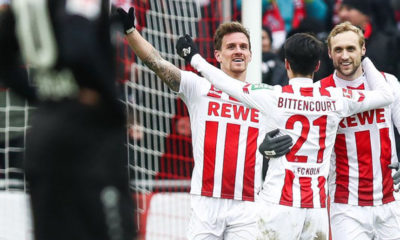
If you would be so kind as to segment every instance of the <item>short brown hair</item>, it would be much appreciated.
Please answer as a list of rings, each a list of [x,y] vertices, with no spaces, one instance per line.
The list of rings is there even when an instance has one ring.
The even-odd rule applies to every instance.
[[[341,33],[350,31],[356,33],[359,37],[359,44],[361,48],[365,43],[365,39],[363,33],[361,29],[351,24],[350,22],[346,21],[335,26],[331,31],[327,38],[327,43],[329,50],[331,47],[331,39]]]
[[[214,48],[217,50],[221,50],[222,42],[223,37],[228,34],[233,33],[240,32],[245,34],[248,40],[249,44],[249,49],[251,50],[250,36],[248,30],[240,23],[235,21],[233,22],[228,22],[220,24],[216,31],[214,35]]]

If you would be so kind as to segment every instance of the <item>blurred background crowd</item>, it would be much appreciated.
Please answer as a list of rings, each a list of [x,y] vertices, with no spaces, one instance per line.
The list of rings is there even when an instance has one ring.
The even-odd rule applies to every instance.
[[[370,57],[379,70],[393,74],[399,78],[400,62],[398,50],[400,44],[399,38],[400,22],[400,1],[396,0],[287,0],[263,0],[263,71],[263,82],[275,84],[284,84],[287,82],[279,83],[280,75],[282,71],[282,60],[281,47],[285,39],[295,33],[302,32],[313,32],[320,40],[325,41],[328,33],[334,25],[341,22],[348,21],[359,27],[363,30],[366,41],[367,56]],[[321,79],[329,75],[333,72],[333,67],[326,52],[320,69],[315,76],[315,80]]]

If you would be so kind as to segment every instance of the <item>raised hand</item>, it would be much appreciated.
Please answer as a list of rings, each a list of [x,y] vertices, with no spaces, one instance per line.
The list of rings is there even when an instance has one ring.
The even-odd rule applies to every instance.
[[[195,54],[199,53],[198,49],[196,45],[193,41],[191,37],[187,34],[186,35],[179,38],[176,45],[176,49],[179,56],[185,59],[186,62],[190,64],[190,62],[192,58]]]
[[[117,11],[119,17],[123,24],[125,34],[128,34],[134,31],[135,29],[135,12],[133,7],[131,7],[128,12],[128,13],[123,9],[122,8],[118,8]]]

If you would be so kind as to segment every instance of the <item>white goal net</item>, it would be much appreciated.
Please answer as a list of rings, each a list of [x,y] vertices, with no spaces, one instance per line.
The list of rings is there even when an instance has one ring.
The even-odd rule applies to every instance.
[[[30,108],[25,101],[20,98],[7,89],[1,87],[0,92],[0,240],[28,240],[32,239],[32,228],[29,205],[26,182],[22,167],[22,162],[24,154],[26,132],[28,127],[28,120]]]

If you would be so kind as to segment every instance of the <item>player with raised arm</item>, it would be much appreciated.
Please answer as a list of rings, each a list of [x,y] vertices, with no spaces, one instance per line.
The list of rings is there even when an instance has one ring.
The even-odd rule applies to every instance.
[[[188,229],[188,239],[230,239],[235,240],[243,239],[250,240],[255,239],[256,226],[255,222],[254,201],[261,184],[261,171],[262,155],[258,153],[257,148],[264,136],[259,134],[259,110],[248,108],[227,94],[212,85],[205,79],[192,72],[183,71],[161,57],[157,50],[135,30],[134,19],[134,11],[132,7],[127,14],[123,9],[118,9],[119,14],[124,22],[126,37],[135,54],[165,83],[182,98],[189,110],[192,134],[193,153],[195,162],[191,182],[191,202],[192,214]],[[219,26],[215,34],[215,57],[221,64],[221,68],[225,73],[242,81],[246,79],[247,65],[251,59],[251,50],[248,32],[239,22],[229,22]],[[270,157],[276,157],[287,153],[291,144],[291,139],[287,135],[270,139],[277,142],[274,149],[270,149]]]
[[[258,200],[258,239],[328,239],[329,224],[326,207],[327,185],[331,153],[333,148],[337,127],[342,119],[355,113],[387,105],[393,102],[393,95],[383,76],[377,71],[369,59],[364,60],[365,69],[368,81],[375,91],[355,91],[339,88],[331,88],[325,89],[315,86],[312,79],[314,72],[318,70],[319,60],[322,50],[322,43],[310,34],[301,33],[291,36],[285,43],[285,64],[289,78],[289,85],[284,87],[261,84],[249,84],[232,78],[210,64],[194,51],[190,56],[187,51],[195,49],[194,44],[190,37],[186,36],[179,39],[177,45],[178,54],[182,56],[209,81],[218,88],[222,89],[249,107],[260,110],[260,133],[277,128],[294,139],[295,143],[290,152],[279,158],[271,160],[265,181]]]
[[[383,73],[394,94],[394,101],[391,105],[356,114],[343,119],[338,128],[334,149],[331,160],[331,168],[329,184],[331,204],[330,212],[332,236],[333,240],[374,239],[400,239],[400,206],[395,197],[393,184],[399,184],[400,171],[394,177],[396,182],[392,180],[390,167],[398,168],[398,161],[396,152],[393,123],[399,130],[400,126],[400,85],[396,77],[387,73]],[[329,55],[336,70],[333,74],[316,83],[323,88],[335,86],[350,89],[362,89],[369,90],[373,88],[367,80],[361,64],[361,59],[366,52],[364,35],[361,30],[347,22],[334,26],[327,39]]]
[[[25,170],[30,193],[33,217],[34,235],[35,240],[132,240],[135,234],[133,217],[134,211],[132,196],[129,190],[128,165],[125,146],[126,132],[124,109],[118,97],[115,81],[114,49],[111,40],[108,4],[106,0],[83,1],[79,0],[59,0],[55,1],[35,0],[12,0],[12,9],[3,19],[10,24],[0,28],[0,42],[7,45],[0,44],[0,77],[24,96],[36,103],[26,140],[26,155]],[[32,66],[31,76],[36,88],[32,88],[18,61],[20,55],[24,56],[25,64]]]

